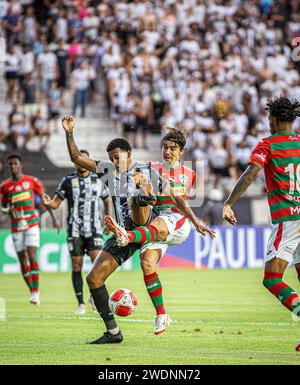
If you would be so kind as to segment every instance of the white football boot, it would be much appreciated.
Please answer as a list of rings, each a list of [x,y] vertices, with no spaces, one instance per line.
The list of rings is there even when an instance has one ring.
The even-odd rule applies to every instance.
[[[32,292],[30,298],[30,303],[35,305],[39,305],[40,303],[40,293],[38,292]]]
[[[160,314],[156,317],[155,322],[154,334],[157,335],[158,335],[164,332],[165,331],[167,326],[169,326],[172,321],[168,314]]]
[[[80,304],[77,309],[75,313],[76,314],[81,314],[79,315],[86,314],[86,308],[85,304]]]
[[[117,241],[117,245],[123,247],[127,246],[129,243],[129,238],[125,229],[119,225],[117,223],[111,216],[105,216],[104,221],[104,222],[106,226],[115,236]]]

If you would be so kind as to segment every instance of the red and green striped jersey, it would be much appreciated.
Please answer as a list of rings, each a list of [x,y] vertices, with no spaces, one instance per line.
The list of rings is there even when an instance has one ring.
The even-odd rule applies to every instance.
[[[250,162],[265,168],[264,169],[267,189],[268,191],[268,201],[270,209],[272,222],[273,224],[300,219],[300,137],[292,132],[281,132],[261,140],[254,149],[250,158]]]
[[[9,205],[10,209],[11,223],[11,231],[14,232],[24,231],[39,224],[39,220],[35,212],[34,199],[34,194],[40,195],[45,191],[37,178],[25,174],[21,179],[17,180],[13,179],[8,179],[1,185],[0,190],[1,198],[4,206]]]
[[[192,188],[195,182],[195,172],[191,169],[181,164],[177,167],[173,168],[169,165],[163,162],[149,162],[150,166],[157,170],[169,183],[171,187],[176,195],[180,195],[185,201],[188,201],[191,188]],[[155,205],[156,209],[160,211],[170,209],[173,211],[179,211],[170,199],[170,197],[162,196],[157,196],[157,201]]]

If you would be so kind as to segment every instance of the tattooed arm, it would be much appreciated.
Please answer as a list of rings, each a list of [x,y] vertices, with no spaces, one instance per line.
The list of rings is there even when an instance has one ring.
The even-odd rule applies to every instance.
[[[71,116],[64,116],[62,119],[62,125],[66,133],[67,146],[71,160],[73,163],[86,169],[93,172],[96,172],[96,165],[97,167],[96,161],[89,158],[83,157],[82,157],[80,152],[74,140],[73,133],[75,122],[74,118]]]
[[[255,163],[251,163],[240,177],[236,183],[231,193],[224,204],[223,211],[223,216],[230,224],[235,225],[238,223],[233,210],[232,207],[238,200],[248,188],[251,185],[262,166]]]

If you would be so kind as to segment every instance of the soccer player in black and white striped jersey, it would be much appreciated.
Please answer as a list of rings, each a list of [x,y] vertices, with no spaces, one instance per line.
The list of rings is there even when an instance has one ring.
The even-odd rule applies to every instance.
[[[81,273],[83,264],[83,256],[87,253],[93,263],[102,248],[103,242],[103,234],[102,230],[103,224],[103,216],[111,212],[111,200],[107,186],[101,180],[97,175],[79,166],[75,166],[77,171],[63,177],[57,188],[53,200],[46,194],[42,195],[42,200],[45,205],[52,209],[57,209],[65,198],[68,203],[68,214],[67,223],[68,245],[69,250],[72,260],[72,281],[75,293],[78,303],[77,314],[86,314],[86,309],[83,297],[83,282]],[[81,150],[81,156],[89,159],[89,153],[85,150]]]

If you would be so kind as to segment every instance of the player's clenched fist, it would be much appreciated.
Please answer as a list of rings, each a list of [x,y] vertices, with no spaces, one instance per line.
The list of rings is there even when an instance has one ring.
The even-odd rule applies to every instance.
[[[41,197],[42,202],[45,206],[49,206],[51,203],[51,198],[46,194],[42,194]]]
[[[68,115],[64,115],[62,119],[62,125],[66,133],[72,133],[75,125],[75,121],[73,117]]]

